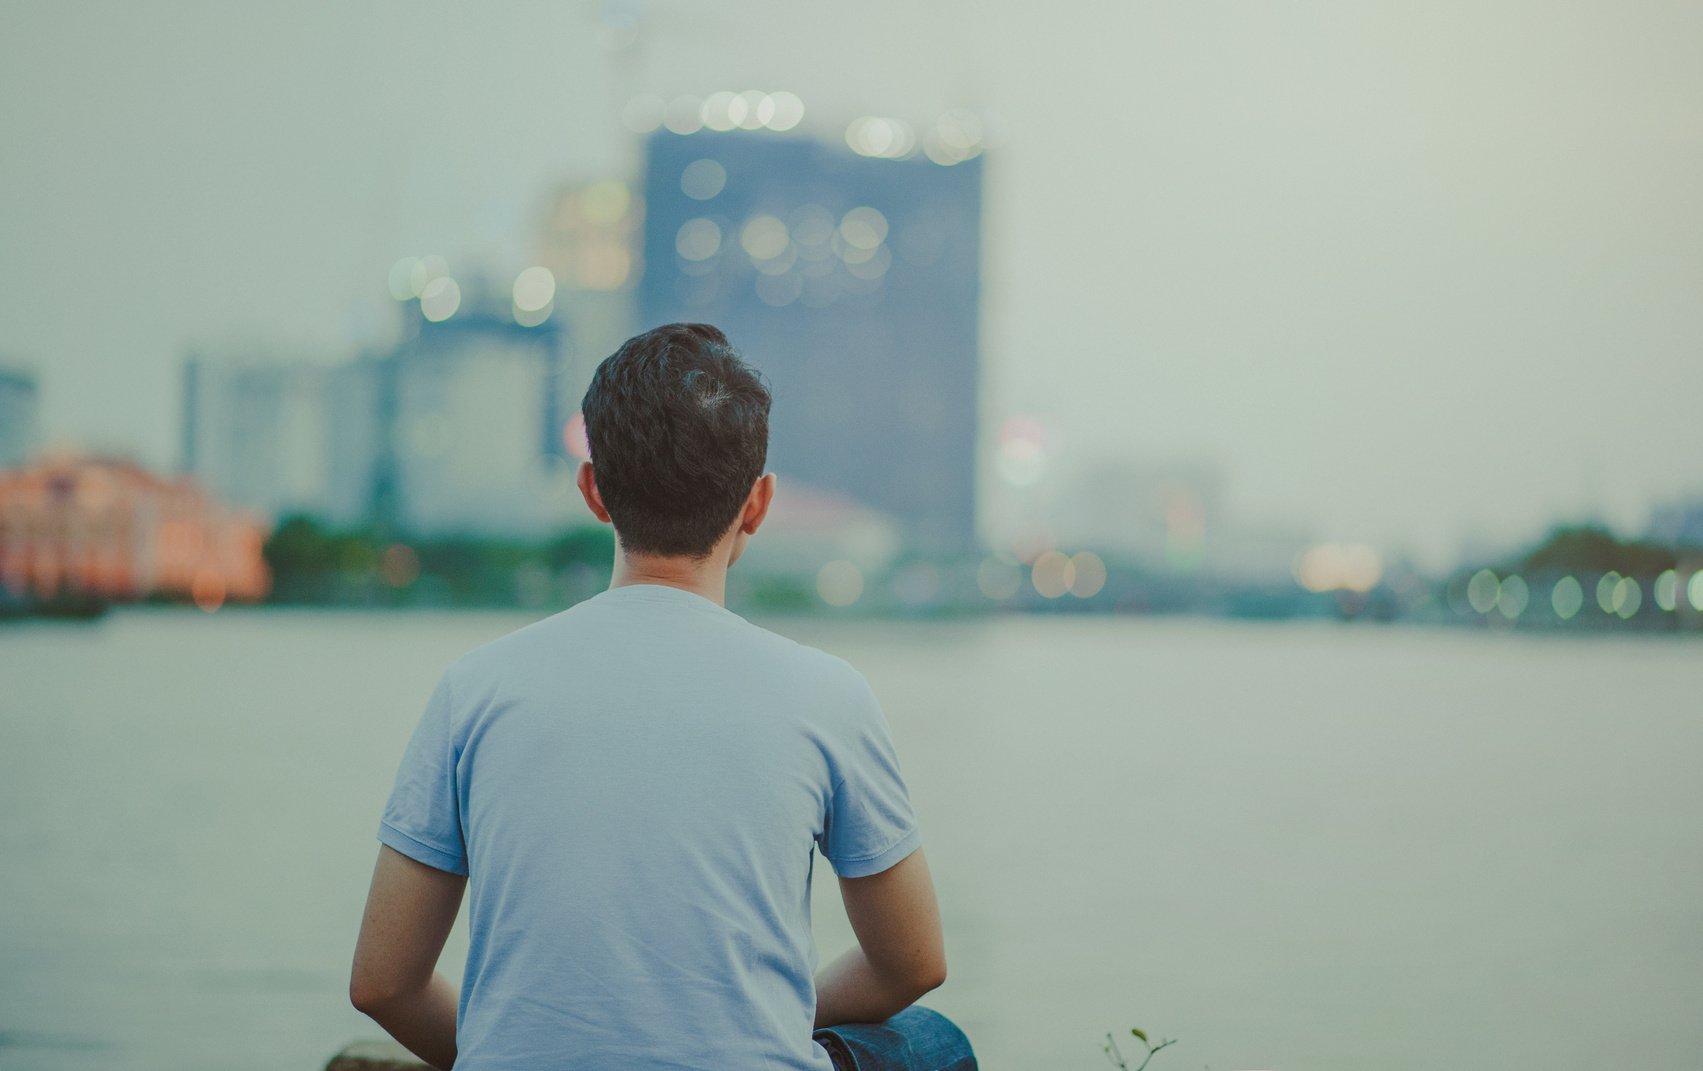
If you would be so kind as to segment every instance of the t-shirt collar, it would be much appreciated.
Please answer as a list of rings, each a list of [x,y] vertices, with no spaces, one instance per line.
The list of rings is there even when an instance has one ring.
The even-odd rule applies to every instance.
[[[607,589],[593,597],[600,600],[615,601],[637,600],[673,603],[686,606],[691,606],[721,614],[734,615],[726,607],[698,593],[670,585],[655,583],[633,583]]]

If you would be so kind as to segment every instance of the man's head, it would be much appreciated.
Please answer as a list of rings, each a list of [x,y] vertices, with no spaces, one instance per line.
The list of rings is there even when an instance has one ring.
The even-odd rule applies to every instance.
[[[759,374],[745,363],[720,330],[710,325],[678,323],[659,327],[629,339],[597,368],[582,404],[592,461],[580,482],[594,510],[606,511],[626,554],[704,559],[742,515],[766,462],[770,395]]]

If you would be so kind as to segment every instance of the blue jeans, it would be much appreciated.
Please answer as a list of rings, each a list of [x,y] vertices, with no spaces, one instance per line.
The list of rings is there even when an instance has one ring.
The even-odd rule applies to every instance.
[[[812,1037],[829,1052],[837,1071],[977,1071],[977,1063],[968,1039],[954,1023],[939,1013],[918,1005],[912,1005],[880,1024],[849,1024],[815,1030]]]

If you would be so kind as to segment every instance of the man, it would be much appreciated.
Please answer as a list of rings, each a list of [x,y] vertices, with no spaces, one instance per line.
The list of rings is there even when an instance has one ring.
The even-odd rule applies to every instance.
[[[976,1061],[959,1029],[913,1001],[942,983],[946,972],[938,910],[915,819],[882,713],[863,676],[844,661],[754,626],[724,607],[725,575],[764,520],[776,486],[765,466],[770,393],[715,327],[675,323],[632,338],[598,368],[583,403],[592,460],[579,468],[579,487],[593,514],[616,529],[616,563],[608,591],[466,654],[445,671],[408,746],[378,833],[382,843],[353,962],[351,1001],[434,1067],[494,1071],[576,1068],[973,1071]],[[808,892],[817,848],[833,864],[858,945],[815,975]],[[466,888],[470,888],[470,951],[460,993],[434,969]]]

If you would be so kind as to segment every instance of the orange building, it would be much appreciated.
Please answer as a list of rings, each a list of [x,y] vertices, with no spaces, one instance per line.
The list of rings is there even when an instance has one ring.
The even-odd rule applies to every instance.
[[[66,598],[121,602],[156,594],[189,598],[204,609],[214,610],[228,600],[257,602],[269,592],[270,576],[261,552],[268,528],[257,516],[225,510],[188,477],[162,477],[121,458],[61,454],[42,457],[20,468],[0,470],[0,581],[11,601],[25,603]]]

